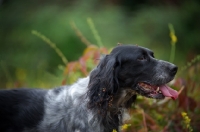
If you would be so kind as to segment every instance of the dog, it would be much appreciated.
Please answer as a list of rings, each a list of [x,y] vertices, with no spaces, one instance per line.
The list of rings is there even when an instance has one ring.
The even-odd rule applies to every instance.
[[[143,47],[131,45],[121,45],[114,48],[111,53],[103,57],[96,68],[92,70],[88,77],[80,79],[72,85],[68,86],[61,86],[57,88],[48,90],[36,89],[26,89],[0,90],[0,132],[112,132],[113,130],[120,131],[120,127],[125,119],[126,112],[132,105],[135,101],[138,94],[149,98],[162,99],[166,97],[170,97],[174,99],[178,98],[178,92],[165,85],[172,80],[177,72],[177,66],[171,63],[161,60],[154,59],[154,53],[150,50]]]

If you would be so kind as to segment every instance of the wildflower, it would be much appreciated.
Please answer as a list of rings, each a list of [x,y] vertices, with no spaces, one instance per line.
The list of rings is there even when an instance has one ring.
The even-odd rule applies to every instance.
[[[125,130],[130,126],[131,126],[131,124],[126,124],[122,125],[122,128],[120,129]]]
[[[181,114],[184,120],[184,125],[186,125],[186,128],[190,131],[188,132],[193,132],[193,130],[191,126],[190,125],[191,120],[188,116],[186,112],[182,112]]]
[[[175,45],[176,41],[177,43],[177,38],[175,34],[175,31],[172,24],[168,24],[170,32],[169,37],[170,35],[171,40],[171,44]]]
[[[169,37],[170,35],[171,41],[171,49],[170,58],[170,62],[173,62],[175,57],[175,51],[176,45],[175,45],[177,41],[177,38],[175,34],[175,31],[172,24],[169,23],[168,25],[170,32]]]
[[[114,130],[111,132],[117,132],[116,129],[112,129]]]
[[[175,32],[170,32],[170,36],[171,38],[172,44],[175,44],[177,42],[177,38],[175,34],[173,33]]]

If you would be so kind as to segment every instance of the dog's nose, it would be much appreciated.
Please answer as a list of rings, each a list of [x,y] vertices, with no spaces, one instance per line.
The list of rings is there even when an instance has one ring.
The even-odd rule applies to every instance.
[[[177,74],[178,67],[174,65],[171,69],[171,75],[174,76],[175,76],[176,72]]]

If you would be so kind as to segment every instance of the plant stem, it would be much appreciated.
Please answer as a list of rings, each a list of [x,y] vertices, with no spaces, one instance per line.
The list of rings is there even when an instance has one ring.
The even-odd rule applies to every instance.
[[[175,51],[176,47],[177,37],[176,37],[174,28],[172,24],[170,22],[168,25],[170,32],[169,37],[170,35],[171,41],[171,50],[170,57],[169,61],[173,63],[175,58]]]

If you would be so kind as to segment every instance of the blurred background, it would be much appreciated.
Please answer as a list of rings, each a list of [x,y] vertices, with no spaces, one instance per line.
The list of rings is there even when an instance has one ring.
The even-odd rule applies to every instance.
[[[132,128],[128,131],[147,131],[147,129],[153,131],[166,129],[172,131],[190,131],[184,123],[184,118],[179,114],[183,111],[193,116],[200,113],[200,105],[198,102],[200,99],[198,90],[200,87],[199,81],[200,77],[200,67],[198,55],[200,52],[200,0],[105,0],[76,0],[72,1],[62,0],[14,0],[0,0],[0,88],[7,88],[30,87],[32,88],[39,87],[47,88],[54,87],[64,84],[70,84],[78,78],[86,75],[96,64],[96,62],[79,63],[79,67],[76,63],[68,63],[72,65],[65,66],[55,47],[53,49],[47,42],[42,39],[42,35],[51,40],[63,54],[66,58],[68,62],[76,62],[85,55],[91,56],[88,52],[100,50],[102,54],[108,52],[118,43],[129,44],[137,44],[149,48],[153,50],[156,58],[169,61],[172,49],[172,38],[170,38],[170,31],[169,24],[173,26],[177,40],[174,44],[176,48],[173,61],[180,69],[177,78],[175,89],[180,90],[184,85],[182,100],[177,103],[171,102],[166,104],[166,110],[170,111],[171,115],[166,115],[167,121],[162,121],[163,113],[157,115],[155,111],[145,112],[150,114],[148,119],[157,119],[153,123],[157,127],[151,128],[152,124],[145,126],[141,124]],[[198,131],[200,124],[200,117],[192,117],[191,124],[194,131]],[[83,37],[88,40],[91,44],[96,45],[99,49],[89,47],[82,41]],[[147,107],[147,104],[151,106],[153,101],[148,102],[141,98],[141,100]],[[177,128],[170,124],[180,122],[182,121]],[[87,72],[80,68],[87,65],[88,67]],[[34,34],[33,30],[42,33],[38,36]],[[135,122],[144,121],[139,116]],[[72,72],[75,76],[72,80],[70,76]],[[92,24],[88,22],[88,18],[92,19]],[[178,107],[181,111],[174,112]],[[81,72],[76,72],[78,66]],[[82,36],[78,35],[78,31],[82,33]],[[96,29],[91,29],[93,24]],[[98,43],[102,44],[100,49]],[[94,34],[95,30],[98,34]],[[168,126],[163,125],[168,123]]]

